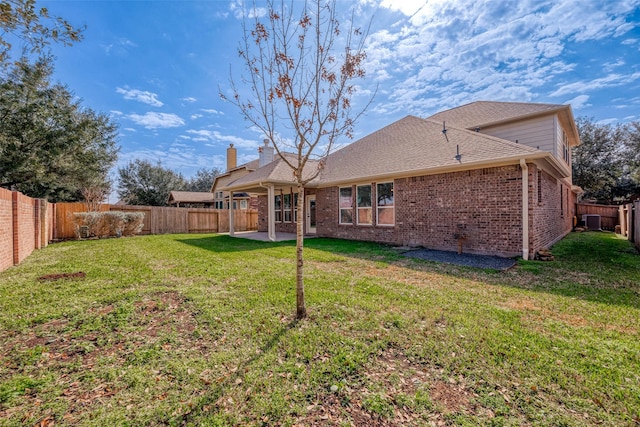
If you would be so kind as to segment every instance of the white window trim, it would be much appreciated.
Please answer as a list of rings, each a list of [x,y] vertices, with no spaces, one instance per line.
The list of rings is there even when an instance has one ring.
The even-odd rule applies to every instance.
[[[292,223],[293,215],[292,210],[293,196],[291,193],[287,193],[282,195],[282,218],[284,223]],[[285,202],[285,197],[289,195],[289,208],[287,208]],[[287,218],[287,213],[289,213],[289,220],[285,219]]]
[[[383,227],[394,227],[396,222],[395,211],[395,185],[394,181],[387,181],[385,182],[379,182],[375,183],[376,187],[376,225]],[[378,195],[378,185],[382,184],[392,184],[393,201],[393,205],[389,206],[379,206],[377,201]],[[379,217],[380,219],[379,210],[382,209],[389,209],[393,210],[393,224],[383,224],[379,223]]]
[[[345,186],[341,187],[338,187],[338,225],[354,225],[354,214],[353,216],[354,210],[354,186]],[[347,188],[351,190],[351,202],[352,206],[349,208],[341,208],[340,204],[341,196],[341,189],[347,189]],[[350,209],[352,214],[351,216],[352,220],[351,222],[342,222],[342,216],[340,211]]]
[[[356,225],[361,226],[373,226],[373,210],[374,206],[373,193],[373,189],[374,183],[369,183],[367,184],[357,184],[356,187],[355,207],[356,211]],[[371,222],[365,223],[360,222],[360,209],[361,209],[358,205],[358,187],[364,187],[367,186],[371,187],[370,193],[371,201],[370,199],[371,206],[367,207],[363,207],[362,209],[371,209]]]

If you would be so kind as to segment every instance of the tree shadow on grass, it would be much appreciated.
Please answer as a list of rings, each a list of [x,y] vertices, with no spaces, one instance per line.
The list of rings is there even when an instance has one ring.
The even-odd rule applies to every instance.
[[[412,269],[417,271],[437,273],[442,275],[481,281],[490,285],[505,286],[557,295],[605,304],[640,308],[640,255],[631,243],[611,233],[572,233],[552,247],[556,260],[551,262],[519,260],[516,266],[506,271],[468,267],[421,259],[409,260],[388,245],[366,242],[326,238],[305,239],[305,248],[341,256],[378,262]],[[271,242],[256,241],[220,235],[194,238],[182,238],[177,241],[207,250],[223,253],[258,251],[274,248],[290,249],[294,258],[295,241]],[[313,259],[313,255],[309,254],[306,259]]]
[[[262,345],[258,351],[252,354],[233,368],[226,374],[215,380],[207,394],[202,397],[193,411],[184,414],[179,417],[182,425],[189,425],[190,422],[196,422],[198,418],[206,414],[210,414],[221,413],[223,408],[219,407],[219,400],[235,387],[243,383],[242,379],[249,370],[251,366],[262,358],[268,353],[286,336],[288,332],[296,327],[300,323],[298,319],[294,318],[285,324]],[[173,423],[177,420],[170,420]]]

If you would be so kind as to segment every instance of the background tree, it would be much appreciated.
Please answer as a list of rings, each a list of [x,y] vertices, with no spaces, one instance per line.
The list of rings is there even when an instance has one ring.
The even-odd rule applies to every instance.
[[[45,198],[51,201],[73,201],[82,200],[81,189],[90,185],[108,186],[108,171],[116,161],[118,149],[116,144],[117,126],[106,116],[82,107],[67,88],[58,84],[52,85],[50,81],[53,70],[50,58],[44,57],[33,64],[23,61],[18,62],[7,76],[0,80],[0,186],[17,190],[32,197]]]
[[[593,198],[605,202],[612,202],[622,184],[625,168],[625,160],[623,154],[625,136],[625,129],[623,125],[596,124],[592,118],[580,117],[576,121],[582,144],[573,149],[572,156],[573,182],[585,191],[583,197],[589,199]]]
[[[336,15],[336,1],[291,2],[285,5],[284,0],[278,3],[267,1],[267,13],[263,20],[255,10],[245,16],[242,41],[238,52],[244,63],[247,73],[241,80],[249,93],[241,92],[231,76],[231,96],[227,97],[221,92],[221,97],[236,105],[247,120],[270,140],[279,156],[291,169],[298,193],[298,218],[304,218],[304,186],[318,175],[336,140],[342,136],[352,137],[354,123],[366,107],[355,113],[351,102],[356,90],[354,81],[365,76],[364,62],[366,58],[364,47],[366,33],[352,25],[343,32]],[[296,318],[306,317],[303,276],[303,220],[297,222]],[[285,151],[292,154],[283,155]]]
[[[47,8],[36,8],[36,0],[1,0],[0,5],[0,70],[10,65],[12,54],[18,52],[19,59],[30,54],[40,55],[45,52],[45,48],[52,42],[57,42],[70,45],[81,40],[83,28],[75,28],[68,22],[61,17],[51,16]],[[14,42],[20,43],[19,49],[15,49]]]
[[[118,169],[119,180],[118,189],[118,194],[120,198],[128,204],[135,205],[160,206],[166,206],[167,204],[170,191],[177,190],[185,190],[187,184],[183,176],[170,169],[164,167],[158,162],[155,166],[146,160],[141,160],[137,159],[126,166]]]
[[[640,185],[640,121],[635,121],[628,124],[626,128],[627,134],[625,141],[625,158],[628,159],[629,165],[629,171],[630,177],[638,188]]]
[[[196,175],[188,180],[186,186],[186,191],[203,192],[210,192],[214,181],[215,177],[221,174],[221,170],[218,168],[213,168],[209,169],[205,168],[200,168],[196,173]]]

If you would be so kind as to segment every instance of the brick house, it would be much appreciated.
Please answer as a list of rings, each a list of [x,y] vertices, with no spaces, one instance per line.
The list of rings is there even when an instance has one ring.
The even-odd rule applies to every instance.
[[[576,190],[571,181],[571,148],[580,143],[571,107],[564,105],[479,101],[439,113],[427,118],[407,116],[329,155],[319,176],[305,187],[305,233],[319,236],[378,242],[399,245],[413,245],[442,250],[462,250],[469,253],[530,257],[543,247],[549,246],[569,233],[574,225]],[[224,191],[258,193],[259,231],[267,231],[273,239],[276,232],[294,232],[298,218],[296,208],[297,196],[290,169],[278,158],[226,185]]]

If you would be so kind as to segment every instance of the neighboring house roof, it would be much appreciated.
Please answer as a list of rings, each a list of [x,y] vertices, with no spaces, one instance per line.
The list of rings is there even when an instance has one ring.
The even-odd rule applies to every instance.
[[[169,204],[180,203],[213,203],[213,194],[209,192],[200,192],[178,191],[170,191],[169,198]]]
[[[482,128],[515,121],[519,121],[538,116],[553,113],[558,113],[572,135],[572,145],[579,145],[579,138],[570,105],[531,103],[509,102],[477,101],[437,113],[427,118],[441,123],[445,122],[447,126],[452,126],[469,129]]]

